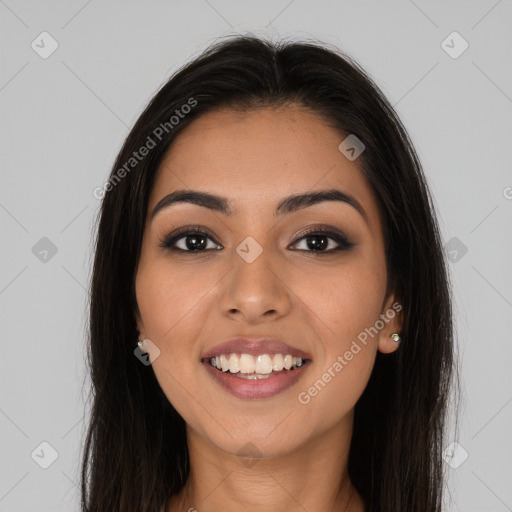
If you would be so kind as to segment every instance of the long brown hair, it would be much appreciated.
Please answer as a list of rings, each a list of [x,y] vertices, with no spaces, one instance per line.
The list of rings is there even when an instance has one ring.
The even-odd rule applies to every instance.
[[[220,107],[243,109],[294,102],[309,108],[342,133],[356,135],[366,146],[359,160],[364,175],[376,195],[383,221],[389,288],[403,307],[402,343],[399,350],[389,355],[377,354],[374,369],[366,389],[356,405],[348,471],[353,482],[371,512],[441,512],[444,484],[442,451],[445,441],[448,403],[455,367],[449,278],[434,207],[417,154],[398,116],[372,79],[348,56],[325,44],[313,42],[272,42],[251,36],[236,36],[216,43],[173,75],[151,100],[128,135],[112,169],[108,183],[99,191],[102,201],[95,243],[95,256],[91,283],[88,352],[92,384],[90,421],[84,447],[82,466],[82,508],[89,512],[125,512],[158,511],[185,485],[190,470],[184,422],[159,387],[151,366],[142,365],[133,353],[137,343],[135,281],[148,202],[157,169],[176,136],[200,115]],[[140,159],[133,156],[143,146],[149,149]]]

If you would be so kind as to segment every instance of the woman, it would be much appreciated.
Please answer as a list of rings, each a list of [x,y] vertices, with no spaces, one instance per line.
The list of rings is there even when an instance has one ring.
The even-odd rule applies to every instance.
[[[403,126],[378,88],[359,66],[343,53],[316,43],[273,43],[245,35],[217,43],[176,73],[153,98],[128,135],[107,183],[94,194],[103,197],[97,236],[90,309],[90,363],[94,398],[82,469],[82,505],[86,511],[196,511],[264,510],[440,512],[444,485],[442,461],[447,406],[453,370],[452,320],[449,284],[434,207],[418,158]]]

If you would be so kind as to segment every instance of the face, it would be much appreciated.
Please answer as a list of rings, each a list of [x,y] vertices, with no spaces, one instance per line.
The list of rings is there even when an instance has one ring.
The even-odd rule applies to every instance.
[[[383,235],[376,199],[361,173],[357,158],[351,162],[337,147],[346,136],[329,127],[313,113],[292,105],[279,108],[264,108],[247,113],[225,110],[204,114],[182,132],[162,162],[150,198],[139,265],[136,276],[136,295],[140,312],[137,321],[141,339],[150,339],[147,349],[155,355],[152,366],[161,388],[196,436],[229,453],[237,454],[248,443],[264,456],[280,456],[343,425],[349,425],[355,405],[369,379],[377,351],[390,352],[397,349],[389,334],[399,331],[397,303],[392,295],[386,297],[386,266]],[[188,196],[172,203],[167,196],[178,191],[207,193],[222,199]],[[299,195],[330,191],[331,195],[299,200]]]

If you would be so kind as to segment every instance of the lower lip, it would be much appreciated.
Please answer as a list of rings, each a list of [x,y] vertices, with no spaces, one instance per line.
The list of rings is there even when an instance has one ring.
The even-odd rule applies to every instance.
[[[202,363],[211,376],[225,389],[238,398],[251,399],[259,399],[272,397],[284,391],[298,381],[304,373],[310,363],[309,361],[294,370],[284,370],[280,373],[272,374],[268,378],[254,379],[248,379],[242,378],[228,372],[221,371],[215,368],[206,361]]]

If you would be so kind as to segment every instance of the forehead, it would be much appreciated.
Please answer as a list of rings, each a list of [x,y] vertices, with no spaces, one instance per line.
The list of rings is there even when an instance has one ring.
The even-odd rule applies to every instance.
[[[163,197],[176,189],[190,189],[207,191],[229,198],[236,210],[271,209],[284,196],[319,189],[336,188],[353,196],[361,203],[371,218],[379,224],[376,201],[371,189],[361,171],[357,159],[351,162],[339,151],[338,146],[346,135],[327,125],[324,120],[313,112],[295,105],[288,105],[278,108],[266,107],[244,112],[228,109],[209,112],[196,119],[177,137],[160,166],[151,195],[149,210]]]

